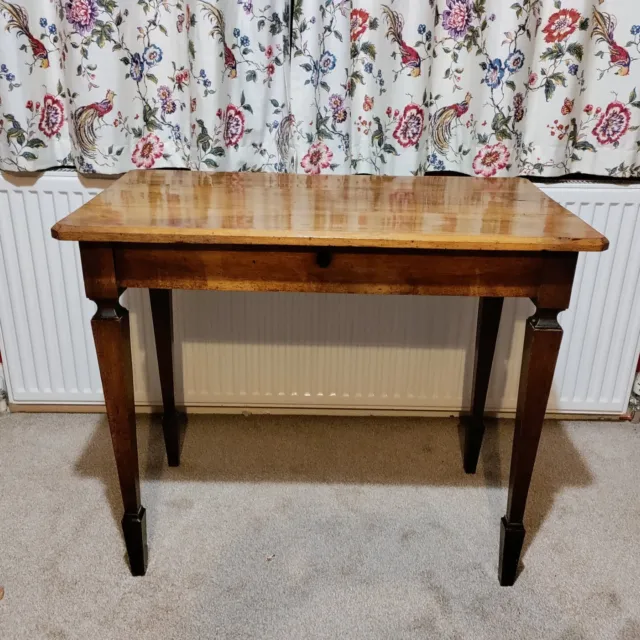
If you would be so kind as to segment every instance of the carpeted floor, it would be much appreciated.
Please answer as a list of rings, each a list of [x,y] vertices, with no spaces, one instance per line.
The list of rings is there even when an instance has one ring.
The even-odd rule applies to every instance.
[[[191,416],[180,469],[166,468],[159,425],[142,416],[139,420],[143,502],[147,509],[150,563],[146,578],[130,577],[119,528],[121,506],[105,417],[101,416],[17,414],[0,419],[0,585],[6,589],[0,604],[1,640],[88,638],[92,640],[155,639],[471,639],[638,640],[640,636],[640,428],[628,423],[572,422],[546,424],[528,510],[524,568],[514,588],[500,588],[497,581],[498,524],[505,507],[512,425],[508,421],[488,430],[477,476],[462,473],[458,428],[454,419]]]

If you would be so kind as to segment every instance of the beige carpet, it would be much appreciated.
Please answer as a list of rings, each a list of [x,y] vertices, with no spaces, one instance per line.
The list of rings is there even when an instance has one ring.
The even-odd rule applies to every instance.
[[[505,506],[512,424],[507,422],[488,431],[477,476],[462,473],[458,430],[454,420],[348,418],[191,416],[181,468],[166,468],[159,427],[140,417],[143,501],[148,511],[150,563],[146,578],[130,577],[119,528],[120,500],[104,416],[18,414],[0,419],[0,585],[6,589],[0,604],[0,639],[28,639],[281,639],[475,639],[639,640],[640,631],[640,430],[629,423],[549,423],[544,430],[527,520],[528,531],[523,570],[514,588],[500,588],[497,581],[498,524]]]

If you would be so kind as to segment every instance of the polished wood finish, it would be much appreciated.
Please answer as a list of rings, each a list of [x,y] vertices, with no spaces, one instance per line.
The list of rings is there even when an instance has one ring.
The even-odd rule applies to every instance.
[[[131,242],[304,246],[501,251],[602,251],[608,243],[603,236],[549,198],[527,180],[514,178],[485,180],[461,177],[439,177],[308,176],[285,174],[249,173],[226,174],[167,170],[129,172],[89,202],[53,227],[53,236],[59,239],[98,242]]]
[[[258,248],[252,249],[215,248],[204,246],[165,246],[114,244],[114,258],[119,282],[126,287],[150,287],[184,289],[336,293],[445,295],[511,297],[533,297],[539,295],[543,286],[570,293],[576,254],[570,253],[510,252],[381,251],[337,249],[331,252],[330,265],[323,267],[318,265],[318,251]]]
[[[472,391],[471,413],[469,417],[465,419],[465,434],[463,460],[464,472],[471,474],[475,474],[485,428],[484,423],[484,417],[486,400],[497,339],[504,298],[500,297],[482,297],[479,302],[477,323]]]
[[[508,497],[506,513],[501,523],[501,542],[499,570],[499,578],[501,586],[512,586],[515,580],[525,533],[523,521],[527,498],[545,414],[562,337],[562,329],[557,320],[557,314],[568,306],[568,299],[566,305],[558,309],[537,308],[535,315],[529,318],[526,325],[524,346],[511,462]]]
[[[524,511],[561,336],[556,314],[569,304],[578,251],[605,250],[608,240],[523,180],[480,181],[464,178],[392,178],[271,175],[263,174],[206,174],[172,171],[131,172],[52,229],[55,238],[80,241],[86,294],[99,305],[92,323],[124,506],[123,530],[133,573],[140,576],[147,569],[145,515],[140,500],[128,315],[117,300],[125,287],[149,287],[165,415],[163,422],[169,465],[178,464],[180,455],[173,380],[171,294],[172,288],[251,291],[281,291],[480,296],[471,418],[467,424],[464,459],[465,471],[475,472],[484,428],[483,415],[504,296],[531,297],[539,309],[527,324],[506,515],[501,522],[500,583],[507,585],[514,582],[525,533]]]
[[[82,247],[81,252],[87,295],[99,306],[91,322],[100,371],[109,425],[124,508],[122,526],[129,558],[132,575],[144,575],[147,567],[147,548],[145,510],[141,503],[140,492],[136,424],[133,389],[133,375],[130,344],[129,312],[120,305],[118,298],[120,290],[116,281],[112,252],[108,248],[97,246],[93,248]]]
[[[168,289],[149,289],[150,302],[151,308],[163,406],[162,424],[167,458],[169,466],[179,466],[180,458],[180,443],[179,416],[175,406],[173,361],[173,324],[172,291]]]

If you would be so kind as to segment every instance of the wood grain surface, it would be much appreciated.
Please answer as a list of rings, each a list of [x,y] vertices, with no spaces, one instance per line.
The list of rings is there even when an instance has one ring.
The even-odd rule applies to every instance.
[[[231,244],[277,246],[325,246],[406,249],[549,251],[603,251],[608,245],[606,238],[523,179],[481,179],[445,176],[408,177],[344,176],[316,176],[258,173],[212,173],[173,170],[129,172],[96,197],[53,226],[52,233],[56,239],[92,242]]]
[[[123,287],[143,288],[242,291],[266,291],[335,293],[525,297],[569,299],[577,257],[576,253],[430,251],[337,249],[330,252],[330,263],[325,267],[319,265],[318,252],[309,249],[212,247],[204,245],[164,246],[114,243],[114,260],[118,284]],[[82,247],[90,247],[92,243],[82,243]]]

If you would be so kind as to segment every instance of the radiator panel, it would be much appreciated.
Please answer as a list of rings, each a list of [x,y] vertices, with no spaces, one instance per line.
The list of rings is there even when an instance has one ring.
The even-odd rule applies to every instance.
[[[176,380],[178,399],[190,406],[227,406],[288,408],[457,411],[469,405],[476,299],[434,297],[177,291],[174,295]],[[48,232],[53,223],[106,187],[108,180],[85,180],[72,173],[46,173],[38,177],[0,177],[0,344],[4,357],[11,402],[29,404],[89,404],[103,401],[89,321],[96,307],[84,297],[77,245],[54,241]],[[603,254],[583,254],[579,259],[571,307],[559,317],[565,333],[548,410],[615,415],[625,411],[640,344],[640,187],[566,183],[542,189],[609,237],[612,248]],[[489,394],[488,409],[508,411],[515,410],[525,320],[534,307],[528,300],[506,300]],[[149,302],[145,290],[127,290],[122,303],[130,309],[136,401],[155,404],[160,402]]]

